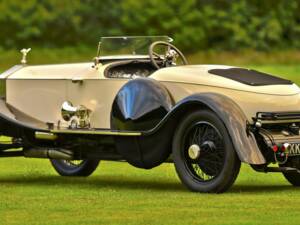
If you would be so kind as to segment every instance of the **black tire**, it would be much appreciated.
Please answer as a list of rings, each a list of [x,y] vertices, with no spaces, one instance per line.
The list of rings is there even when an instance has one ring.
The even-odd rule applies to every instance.
[[[294,186],[299,187],[300,185],[300,173],[296,172],[284,172],[282,173],[288,182]],[[281,167],[290,167],[299,169],[300,167],[300,161],[298,157],[293,157],[295,158],[289,158],[287,162],[284,164],[278,165]]]
[[[222,193],[229,189],[233,184],[236,179],[240,169],[241,163],[235,151],[230,137],[224,124],[215,113],[209,110],[202,110],[193,112],[186,116],[180,123],[176,130],[173,142],[173,149],[172,154],[177,174],[184,185],[192,191],[207,193]],[[191,159],[188,153],[188,146],[194,143],[200,146],[200,155],[198,159]],[[195,133],[191,133],[194,129],[195,129]],[[197,131],[199,135],[197,136]]]
[[[288,182],[294,186],[299,187],[300,185],[300,174],[296,172],[290,172],[288,173],[283,173],[284,176]]]
[[[90,160],[92,159],[84,160],[62,160],[50,159],[50,161],[52,165],[59,175],[64,176],[81,176],[85,177],[91,175],[96,169],[99,163],[99,160]]]

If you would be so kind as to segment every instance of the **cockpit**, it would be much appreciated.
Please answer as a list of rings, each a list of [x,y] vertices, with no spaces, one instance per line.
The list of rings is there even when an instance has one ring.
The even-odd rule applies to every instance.
[[[97,56],[95,59],[95,64],[100,64],[104,65],[109,63],[110,65],[106,68],[104,75],[109,78],[119,78],[130,79],[138,77],[147,77],[160,68],[182,65],[186,65],[187,61],[183,53],[172,44],[173,39],[167,36],[131,36],[129,37],[105,37],[101,38],[101,42],[99,43]]]

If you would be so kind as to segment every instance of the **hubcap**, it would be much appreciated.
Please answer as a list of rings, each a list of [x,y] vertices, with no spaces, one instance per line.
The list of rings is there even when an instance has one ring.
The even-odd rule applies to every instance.
[[[194,144],[190,146],[188,150],[188,154],[190,158],[190,159],[195,160],[199,158],[201,149],[200,149],[199,145],[195,144]]]

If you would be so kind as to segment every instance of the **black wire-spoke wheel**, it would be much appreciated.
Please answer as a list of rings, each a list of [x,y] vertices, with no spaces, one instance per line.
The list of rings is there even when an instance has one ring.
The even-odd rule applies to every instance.
[[[223,123],[215,113],[209,110],[204,110],[191,113],[182,120],[176,131],[173,142],[173,157],[176,170],[178,175],[181,180],[190,190],[200,192],[213,192],[218,193],[223,192],[230,188],[234,182],[238,174],[241,163],[237,156],[226,128]]]
[[[184,149],[182,153],[185,160],[186,166],[189,170],[194,178],[203,181],[208,181],[214,179],[222,170],[223,165],[225,156],[224,151],[224,142],[221,135],[215,127],[211,123],[205,122],[197,122],[191,126],[187,133],[185,134],[184,139],[186,142],[184,145]],[[192,158],[194,157],[190,155],[191,147],[196,146],[196,148],[199,148],[198,157]]]
[[[80,160],[64,160],[50,159],[52,165],[59,175],[64,176],[88,176],[92,174],[96,169],[99,163],[99,160],[90,159]]]

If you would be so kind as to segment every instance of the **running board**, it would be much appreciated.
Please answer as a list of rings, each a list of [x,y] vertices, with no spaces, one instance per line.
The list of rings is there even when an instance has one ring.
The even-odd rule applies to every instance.
[[[44,132],[36,131],[35,133],[35,137],[36,139],[49,140],[56,140],[58,137],[58,135],[64,135],[72,134],[77,135],[75,134],[86,135],[93,135],[112,136],[141,136],[142,134],[141,132],[127,131],[118,131],[102,129],[58,129],[56,130],[51,130],[48,132]]]
[[[262,172],[266,173],[271,172],[279,172],[283,173],[284,171],[284,173],[295,172],[300,173],[300,170],[296,168],[288,167],[269,167],[255,168],[252,166],[253,169],[258,172]]]
[[[127,131],[117,131],[105,129],[60,129],[58,130],[50,130],[51,133],[56,134],[82,134],[99,135],[118,136],[141,136],[142,134],[141,132]]]
[[[266,172],[284,172],[286,173],[291,172],[295,172],[300,173],[300,170],[295,168],[289,167],[267,167],[266,170]]]

